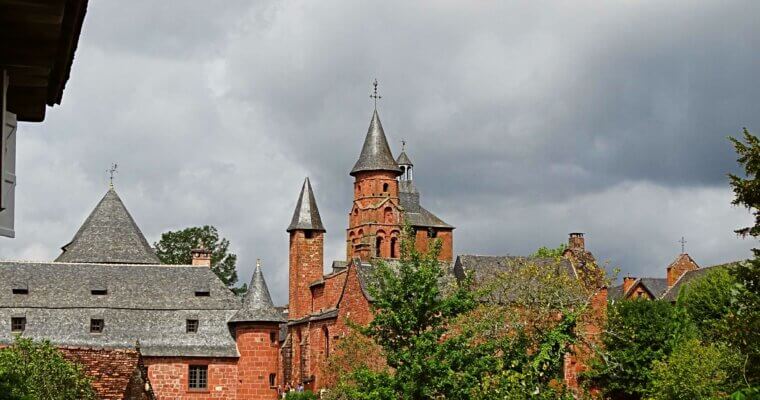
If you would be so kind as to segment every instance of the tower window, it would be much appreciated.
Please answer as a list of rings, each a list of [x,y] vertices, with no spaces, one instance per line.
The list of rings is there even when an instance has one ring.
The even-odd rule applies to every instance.
[[[199,320],[195,319],[187,319],[186,322],[186,333],[197,333],[199,326]]]
[[[389,187],[388,183],[383,183],[383,192],[388,192]]]
[[[325,357],[329,357],[330,353],[330,340],[328,328],[324,325],[322,329],[323,330],[324,344],[324,351]]]
[[[14,332],[23,332],[25,329],[26,322],[26,318],[24,317],[14,317],[12,318],[11,319],[11,331]]]
[[[190,365],[189,368],[188,381],[188,385],[189,389],[206,389],[208,381],[208,366],[204,365]]]
[[[383,238],[379,236],[376,239],[376,252],[375,256],[377,257],[381,257],[381,250],[383,242]]]
[[[103,332],[104,328],[104,320],[102,319],[91,319],[90,324],[90,333],[94,333],[98,334]]]
[[[270,373],[269,376],[269,384],[270,388],[272,388],[276,387],[276,374],[274,373]]]
[[[305,232],[304,230],[304,237],[307,239],[312,239],[314,236],[314,232],[310,230],[306,230]]]
[[[436,238],[437,236],[437,231],[435,230],[436,229],[430,228],[428,230],[428,237],[431,238]]]
[[[270,333],[270,343],[272,344],[276,344],[277,342],[277,332],[273,331],[271,332]]]
[[[396,237],[392,237],[390,240],[390,258],[397,258],[397,248],[396,250],[397,244],[397,239]]]

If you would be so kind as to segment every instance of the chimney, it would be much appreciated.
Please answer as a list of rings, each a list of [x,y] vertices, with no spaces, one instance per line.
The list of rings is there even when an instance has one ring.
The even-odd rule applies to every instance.
[[[636,280],[636,278],[628,276],[627,276],[623,278],[623,293],[627,293],[628,291],[633,285]]]
[[[569,233],[568,248],[573,251],[578,250],[584,251],[585,249],[584,234],[579,232]]]
[[[200,266],[211,267],[211,257],[212,253],[211,250],[207,249],[200,239],[198,242],[197,248],[191,250],[192,264],[194,266]]]

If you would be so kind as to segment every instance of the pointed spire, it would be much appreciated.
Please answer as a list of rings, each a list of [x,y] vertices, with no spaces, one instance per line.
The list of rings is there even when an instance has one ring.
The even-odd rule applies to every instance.
[[[113,188],[109,188],[105,195],[93,210],[70,242],[62,247],[63,251],[55,261],[60,262],[102,263],[139,264],[160,264],[160,261],[121,200]]]
[[[287,229],[287,233],[296,230],[308,230],[325,231],[318,209],[314,194],[308,176],[304,181],[294,213],[290,224]]]
[[[264,278],[259,260],[257,260],[256,267],[247,291],[243,299],[241,307],[228,323],[251,322],[286,322],[282,313],[274,307],[266,282]]]
[[[402,150],[396,161],[399,166],[413,166],[412,162],[405,151]]]
[[[362,171],[375,171],[382,170],[394,172],[399,175],[401,172],[392,154],[376,109],[373,113],[370,125],[359,158],[350,173],[353,176]]]

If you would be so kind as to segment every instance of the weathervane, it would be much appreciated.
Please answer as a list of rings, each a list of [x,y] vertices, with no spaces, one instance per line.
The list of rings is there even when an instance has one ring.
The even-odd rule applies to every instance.
[[[373,94],[372,94],[368,97],[373,98],[374,102],[374,107],[376,111],[377,108],[377,100],[382,98],[382,96],[378,95],[377,86],[378,88],[378,82],[376,78],[373,83],[374,89]]]
[[[681,243],[681,253],[684,254],[685,254],[685,245],[687,242],[683,236],[682,236],[680,240],[677,242]]]
[[[113,188],[113,179],[115,174],[119,172],[117,170],[118,166],[115,162],[107,171],[109,173],[110,177],[109,187],[112,188]]]
[[[402,152],[405,151],[405,147],[406,143],[405,139],[401,139],[402,148]]]

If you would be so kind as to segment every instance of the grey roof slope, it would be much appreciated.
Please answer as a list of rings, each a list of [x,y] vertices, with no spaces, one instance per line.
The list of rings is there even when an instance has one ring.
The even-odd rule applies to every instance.
[[[394,172],[399,175],[401,172],[392,154],[376,109],[372,116],[371,122],[358,160],[349,174],[354,176],[358,173],[364,171],[373,171],[382,170]]]
[[[286,321],[281,310],[278,310],[273,303],[259,263],[257,265],[250,284],[243,300],[242,306],[229,322],[231,323],[246,322],[276,322],[281,323]]]
[[[405,151],[402,150],[402,151],[395,162],[399,165],[404,165],[413,166],[412,162],[408,156]]]
[[[145,265],[74,263],[9,262],[0,262],[0,321],[9,321],[12,316],[26,316],[27,324],[23,335],[37,339],[49,339],[56,345],[71,346],[117,348],[132,348],[139,339],[143,354],[147,356],[177,356],[238,357],[237,349],[226,323],[240,309],[240,301],[209,268],[193,266]],[[105,328],[103,334],[90,334],[89,329],[90,318],[104,318]],[[13,339],[9,325],[0,325],[0,343],[10,343]],[[199,319],[198,333],[185,333],[185,319]],[[12,294],[12,287],[25,284],[29,294]],[[92,288],[107,289],[106,295],[91,295]],[[195,291],[208,291],[210,296],[197,297]]]
[[[635,287],[637,283],[641,283],[645,288],[648,291],[656,298],[660,298],[667,290],[667,278],[637,278],[631,288]],[[627,293],[623,291],[623,284],[610,288],[608,294],[609,300],[619,300],[624,298]]]
[[[308,176],[304,181],[291,222],[287,229],[287,233],[296,230],[309,230],[326,231],[322,223],[321,219],[313,191]]]
[[[431,212],[420,205],[420,195],[412,181],[399,181],[399,199],[401,206],[404,210],[404,218],[411,226],[420,227],[432,227],[453,229],[454,227],[448,224]]]
[[[110,188],[88,217],[69,243],[62,247],[62,252],[55,261],[61,262],[96,263],[153,264],[160,264],[160,262],[132,217],[115,191]]]

